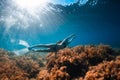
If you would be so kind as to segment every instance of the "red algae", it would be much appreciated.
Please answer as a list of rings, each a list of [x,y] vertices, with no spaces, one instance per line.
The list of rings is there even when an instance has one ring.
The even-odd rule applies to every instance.
[[[15,80],[20,79],[27,80],[28,78],[28,74],[24,72],[25,71],[21,69],[17,66],[15,61],[11,60],[7,57],[3,57],[1,58],[0,56],[0,80]]]
[[[111,48],[110,46],[106,45],[99,45],[97,46],[93,45],[90,45],[86,46],[79,46],[72,48],[68,48],[61,50],[56,53],[51,53],[47,56],[47,60],[46,69],[48,73],[47,73],[49,77],[49,78],[54,76],[49,74],[56,73],[57,76],[57,71],[58,71],[62,68],[60,67],[65,67],[64,73],[67,73],[69,76],[68,80],[69,79],[80,79],[78,78],[84,79],[84,78],[86,74],[89,70],[90,65],[91,66],[95,66],[105,61],[108,61],[115,60],[116,56],[118,53]],[[62,78],[58,78],[61,80],[67,80]],[[66,77],[67,77],[67,75],[63,76]],[[38,76],[40,76],[39,74]]]
[[[0,59],[0,80],[28,80],[33,78],[35,79],[40,70],[40,65],[36,62],[38,61],[33,61],[30,57],[26,56],[16,56],[12,57],[7,54],[11,54],[10,53],[4,50],[0,50],[0,56],[1,54]]]
[[[66,72],[64,71],[65,67],[61,67],[59,70],[57,67],[53,67],[55,68],[52,68],[51,72],[49,74],[47,70],[40,71],[39,75],[38,76],[37,80],[69,80],[70,79],[70,75]]]
[[[16,60],[17,67],[18,65],[19,67],[20,68],[26,72],[28,74],[30,75],[27,77],[31,78],[35,78],[37,74],[38,72],[39,74],[40,69],[40,65],[35,61],[28,57],[18,57]]]
[[[114,60],[107,62],[106,61],[96,66],[90,67],[89,71],[87,72],[84,80],[120,80],[120,61],[118,60],[112,61]]]
[[[53,52],[47,54],[46,59],[41,56],[40,54],[36,54],[35,52],[26,54],[21,56],[17,56],[13,53],[8,52],[2,49],[0,49],[0,80],[120,80],[120,51],[114,49],[107,45],[97,45],[99,46],[93,45],[89,45],[85,46],[78,46],[71,48],[66,48],[58,51],[58,52],[55,53]]]

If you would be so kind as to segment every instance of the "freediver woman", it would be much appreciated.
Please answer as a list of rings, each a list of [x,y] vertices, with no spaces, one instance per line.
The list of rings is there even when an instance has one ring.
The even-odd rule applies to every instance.
[[[71,34],[73,35],[70,35],[61,41],[56,42],[58,43],[48,44],[40,44],[30,47],[28,47],[28,50],[38,52],[57,52],[58,50],[66,48],[73,40],[75,38],[75,34]],[[39,48],[47,48],[45,49],[37,49]]]

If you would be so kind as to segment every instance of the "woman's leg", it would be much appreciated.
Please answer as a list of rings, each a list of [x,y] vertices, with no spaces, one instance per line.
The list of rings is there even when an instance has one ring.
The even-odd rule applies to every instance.
[[[56,44],[40,44],[27,48],[30,50],[32,50],[36,48],[50,48],[56,46]]]

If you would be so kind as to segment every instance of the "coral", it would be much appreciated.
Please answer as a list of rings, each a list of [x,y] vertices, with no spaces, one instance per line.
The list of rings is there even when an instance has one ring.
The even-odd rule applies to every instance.
[[[117,61],[104,62],[98,65],[99,66],[90,67],[90,70],[87,72],[85,77],[84,80],[120,80],[120,60],[115,60]]]

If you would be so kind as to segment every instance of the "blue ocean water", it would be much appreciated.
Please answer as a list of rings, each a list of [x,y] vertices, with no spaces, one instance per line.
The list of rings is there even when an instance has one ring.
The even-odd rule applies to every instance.
[[[12,5],[11,4],[9,9],[9,3],[2,5],[4,0],[1,0],[0,7],[0,48],[3,48],[10,51],[17,50],[24,48],[26,47],[22,45],[19,44],[21,40],[31,46],[37,44],[43,44],[54,43],[60,40],[62,40],[66,37],[71,34],[75,34],[77,36],[76,37],[70,45],[71,46],[83,45],[94,44],[101,44],[99,43],[110,45],[113,47],[115,47],[119,48],[120,46],[120,20],[120,1],[110,0],[106,0],[106,2],[103,0],[98,0],[98,2],[93,4],[88,0],[87,4],[81,5],[77,2],[69,5],[53,4],[49,4],[49,7],[46,7],[46,10],[41,9],[37,9],[37,13],[36,11],[35,14],[31,11],[30,10],[27,14],[26,11],[16,8]],[[95,0],[91,0],[92,2],[97,1]]]

